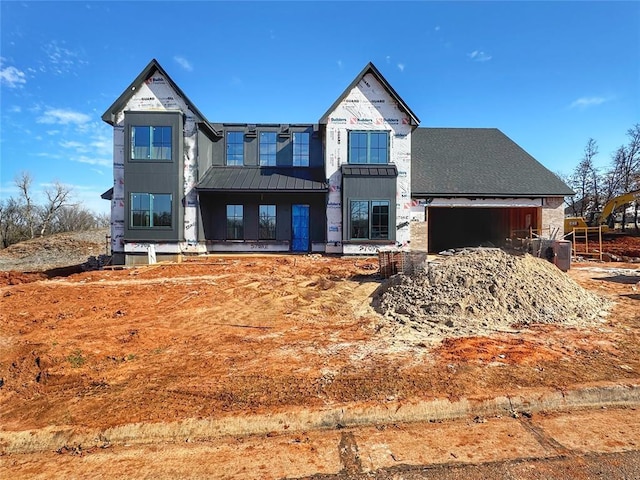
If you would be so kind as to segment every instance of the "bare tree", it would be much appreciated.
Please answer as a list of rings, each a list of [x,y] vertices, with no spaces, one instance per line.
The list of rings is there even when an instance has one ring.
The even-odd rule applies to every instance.
[[[56,214],[51,226],[50,233],[56,233],[74,231],[82,231],[99,227],[97,216],[95,215],[89,210],[79,205],[72,205],[60,208]]]
[[[31,188],[33,179],[30,173],[23,171],[13,180],[20,193],[21,208],[24,221],[26,225],[28,233],[28,238],[32,239],[35,237],[35,233],[38,207],[33,203]]]
[[[568,203],[573,212],[573,216],[587,217],[587,213],[589,213],[588,223],[593,222],[596,213],[600,207],[600,199],[601,195],[599,187],[599,176],[594,164],[594,158],[598,153],[598,149],[596,141],[590,137],[585,147],[583,156],[578,165],[568,179],[568,183],[576,193],[575,197],[570,197]]]
[[[5,248],[24,239],[25,235],[23,217],[19,203],[14,198],[10,198],[1,202],[0,203],[0,239],[2,248]]]
[[[45,189],[44,193],[47,198],[47,202],[42,209],[42,214],[39,236],[44,236],[46,231],[50,228],[51,223],[59,210],[68,205],[71,194],[71,189],[58,181],[55,181],[52,186]]]
[[[625,145],[620,146],[613,155],[607,184],[608,190],[608,199],[631,191],[637,189],[640,184],[640,124],[637,124],[626,132],[630,142]],[[622,229],[625,230],[626,217],[623,212],[622,225]],[[635,222],[637,227],[637,219]]]

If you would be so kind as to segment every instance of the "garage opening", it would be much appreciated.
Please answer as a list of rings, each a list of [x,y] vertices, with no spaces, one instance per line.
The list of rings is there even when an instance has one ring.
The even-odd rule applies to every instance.
[[[530,228],[538,229],[538,208],[533,207],[489,208],[475,207],[471,208],[457,207],[427,207],[428,233],[428,248],[430,252],[438,252],[453,248],[485,246],[504,246],[509,238],[516,233],[526,237],[526,231]]]

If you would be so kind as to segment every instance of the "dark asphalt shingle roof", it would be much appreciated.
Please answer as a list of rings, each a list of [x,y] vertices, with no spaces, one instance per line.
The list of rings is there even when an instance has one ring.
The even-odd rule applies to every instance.
[[[513,197],[542,196],[561,196],[570,195],[574,193],[566,184],[499,130],[491,128],[416,128],[412,134],[412,196],[509,196]]]
[[[382,177],[396,177],[398,173],[395,165],[382,165],[378,166],[372,165],[342,165],[342,174],[346,176],[362,176],[375,177],[373,176]]]
[[[248,167],[211,167],[205,174],[197,187],[199,191],[224,191],[247,192],[271,191],[286,192],[307,192],[311,191],[326,192],[328,188],[325,178],[324,169],[320,168],[257,167]]]

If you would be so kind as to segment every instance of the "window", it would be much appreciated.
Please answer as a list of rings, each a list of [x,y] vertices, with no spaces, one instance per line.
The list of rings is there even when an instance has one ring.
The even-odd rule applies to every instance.
[[[243,205],[227,205],[227,239],[236,240],[243,239],[244,235],[243,228]]]
[[[293,132],[293,166],[309,167],[309,133],[305,132]]]
[[[277,135],[276,132],[261,132],[260,135],[259,151],[260,165],[263,166],[276,166]]]
[[[366,201],[359,200],[350,202],[350,239],[369,239],[373,240],[380,239],[389,239],[389,201]]]
[[[150,228],[159,227],[172,227],[172,194],[131,193],[131,201],[130,210],[131,214],[130,227],[146,227]]]
[[[131,126],[131,159],[138,160],[172,160],[172,127],[168,126]]]
[[[371,201],[371,239],[389,239],[389,201]]]
[[[349,134],[349,163],[356,164],[381,164],[388,163],[388,132],[368,131],[366,132],[352,131]]]
[[[276,238],[276,205],[259,205],[259,240],[271,240]]]
[[[235,131],[227,132],[227,149],[226,162],[228,166],[242,166],[244,162],[244,136],[243,132]]]

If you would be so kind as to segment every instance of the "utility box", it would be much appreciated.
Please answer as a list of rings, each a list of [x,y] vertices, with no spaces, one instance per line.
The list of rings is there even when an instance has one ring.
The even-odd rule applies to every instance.
[[[556,240],[553,247],[555,254],[555,263],[557,267],[561,270],[565,272],[570,269],[571,261],[571,254],[572,250],[571,241],[565,240]]]

